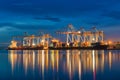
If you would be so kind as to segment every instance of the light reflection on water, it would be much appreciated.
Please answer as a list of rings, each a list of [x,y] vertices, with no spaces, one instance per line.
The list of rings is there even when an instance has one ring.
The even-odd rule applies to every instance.
[[[33,50],[25,50],[21,51],[11,50],[9,53],[8,58],[11,65],[11,68],[13,76],[15,76],[14,74],[16,73],[16,69],[23,70],[25,75],[25,76],[30,77],[34,77],[45,80],[46,79],[52,79],[57,80],[55,79],[61,80],[65,79],[65,80],[69,79],[71,80],[75,79],[82,80],[91,79],[93,80],[104,79],[107,77],[103,76],[102,75],[99,79],[99,75],[106,74],[110,72],[112,68],[113,64],[113,63],[120,62],[120,52],[114,53],[114,51],[95,50],[68,50],[64,51],[54,50],[37,50],[39,51]],[[30,76],[30,74],[34,75],[35,76]],[[111,71],[111,74],[109,75],[113,76]],[[18,74],[22,74],[24,73],[20,73]],[[107,73],[105,72],[106,70],[107,72]],[[23,67],[18,67],[21,66]],[[109,79],[108,77],[107,79]],[[24,77],[23,78],[24,80]]]

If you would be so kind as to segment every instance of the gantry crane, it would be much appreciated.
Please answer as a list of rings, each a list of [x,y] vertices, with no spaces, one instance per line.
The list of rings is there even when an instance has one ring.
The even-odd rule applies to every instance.
[[[22,44],[21,42],[22,46],[28,46],[29,48],[29,46],[33,47],[34,46],[38,46],[43,45],[44,47],[45,43],[48,44],[49,44],[49,38],[51,38],[53,37],[48,34],[44,34],[40,36],[30,35],[29,36],[26,32],[23,36],[13,36],[13,39],[17,38],[21,39],[19,38],[22,38]],[[17,42],[18,44],[18,41]]]
[[[78,32],[76,32],[76,31],[72,24],[69,24],[64,31],[57,31],[58,34],[65,34],[66,36],[66,42],[67,44],[73,42],[77,40],[77,36],[74,34],[78,34]]]
[[[92,33],[92,37],[91,35],[92,38],[91,39],[92,43],[100,42],[104,42],[103,41],[104,34],[103,31],[100,31],[95,28],[97,27],[92,27],[92,31],[91,29]]]
[[[104,35],[103,31],[99,31],[95,28],[97,27],[92,27],[92,29],[88,31],[84,31],[86,30],[82,27],[77,31],[77,29],[76,31],[72,24],[69,24],[66,30],[64,31],[59,31],[56,33],[61,34],[65,34],[66,36],[66,42],[67,44],[73,42],[77,42],[81,44],[82,43],[86,43],[90,45],[92,43],[103,42],[103,35]]]

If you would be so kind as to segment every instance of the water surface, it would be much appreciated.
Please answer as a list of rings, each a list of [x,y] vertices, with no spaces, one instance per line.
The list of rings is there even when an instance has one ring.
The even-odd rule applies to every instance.
[[[3,79],[24,80],[119,80],[120,78],[120,51],[118,50],[113,50],[115,51],[109,50],[110,51],[98,50],[24,50],[22,51],[12,50],[10,51],[1,51],[0,56],[0,80]]]

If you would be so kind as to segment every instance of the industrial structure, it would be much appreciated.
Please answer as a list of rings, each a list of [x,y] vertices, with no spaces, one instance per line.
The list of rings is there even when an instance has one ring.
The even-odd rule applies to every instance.
[[[15,39],[11,41],[11,46],[10,44],[9,49],[66,49],[70,48],[68,49],[77,48],[90,48],[90,49],[96,46],[97,45],[102,46],[100,45],[104,45],[104,35],[103,31],[100,31],[95,28],[97,27],[92,27],[91,30],[87,31],[82,27],[78,30],[75,29],[72,24],[70,24],[65,28],[66,29],[62,31],[60,30],[55,33],[60,34],[62,34],[66,36],[65,38],[64,36],[65,41],[60,40],[60,38],[58,39],[54,38],[48,34],[43,34],[40,36],[41,35],[37,36],[33,35],[27,35],[26,32],[24,36],[14,36],[14,38],[22,38],[19,40],[23,40],[19,43],[21,44],[18,43],[20,42],[15,40]]]
[[[42,49],[48,49],[49,43],[50,40],[48,39],[52,38],[49,34],[45,34],[41,36],[30,35],[18,36],[14,36],[12,41],[11,42],[10,46],[8,47],[11,48],[15,48],[24,49],[22,48],[27,49],[33,49],[38,47]],[[15,40],[20,39],[17,41]]]
[[[66,43],[68,47],[70,44],[77,44],[79,46],[91,46],[91,43],[103,43],[104,34],[103,31],[99,31],[95,28],[97,27],[93,27],[90,31],[85,31],[85,29],[84,28],[80,28],[80,30],[75,30],[75,28],[71,25],[73,24],[69,24],[66,30],[67,31],[57,31],[58,34],[65,34],[66,36]]]

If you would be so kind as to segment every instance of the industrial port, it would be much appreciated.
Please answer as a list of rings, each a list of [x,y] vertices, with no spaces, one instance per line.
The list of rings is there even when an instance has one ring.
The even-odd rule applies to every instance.
[[[55,36],[51,36],[50,34],[34,35],[29,35],[26,33],[25,32],[23,36],[13,36],[13,40],[12,38],[11,43],[8,48],[10,50],[35,50],[52,49],[56,49],[54,50],[59,49],[57,50],[62,49],[105,49],[103,50],[108,49],[120,49],[119,44],[120,43],[117,43],[118,47],[115,46],[117,45],[111,45],[111,42],[109,41],[104,41],[104,31],[100,30],[96,30],[98,29],[96,27],[92,27],[91,29],[87,31],[82,27],[78,30],[75,29],[72,24],[69,24],[66,28],[65,30],[61,31],[56,31],[55,34],[62,35],[66,36],[64,37],[64,41],[63,41],[59,38],[55,38]]]

